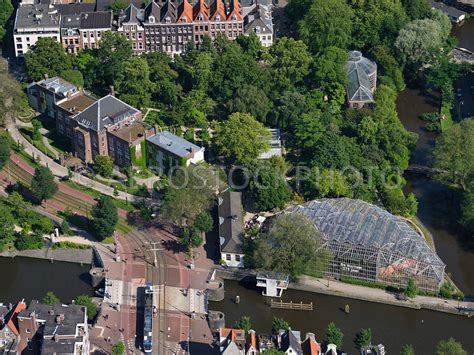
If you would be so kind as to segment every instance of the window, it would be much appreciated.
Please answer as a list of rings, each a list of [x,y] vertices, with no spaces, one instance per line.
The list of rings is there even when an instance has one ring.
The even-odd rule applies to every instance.
[[[86,38],[87,38],[87,34],[88,33],[84,32],[83,37]]]
[[[169,24],[170,22],[171,24],[171,20],[170,17],[166,17],[165,22]]]
[[[238,254],[235,255],[235,260],[238,262],[242,261],[241,260],[241,256]]]
[[[31,333],[31,330],[28,328],[26,328],[26,333]]]
[[[30,38],[28,37],[26,37],[26,41],[29,42],[30,40]]]
[[[154,16],[149,16],[149,22],[151,23],[155,23],[155,19]]]
[[[182,22],[185,23],[187,23],[187,19],[186,16],[183,16],[182,18]]]
[[[138,34],[138,39],[142,39],[142,34],[140,31]]]
[[[231,254],[226,254],[226,259],[227,261],[231,261]]]
[[[97,38],[100,38],[101,37],[101,33],[99,30],[97,33]]]
[[[20,37],[16,37],[16,41],[19,42],[21,42],[22,41]]]
[[[21,44],[17,44],[17,49],[22,49],[22,44],[20,43]]]
[[[94,32],[91,32],[90,37],[93,38],[94,38]]]

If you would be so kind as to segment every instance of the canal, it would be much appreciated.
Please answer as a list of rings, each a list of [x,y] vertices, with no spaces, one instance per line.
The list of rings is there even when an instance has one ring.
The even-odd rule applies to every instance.
[[[283,317],[293,329],[302,331],[302,337],[307,332],[314,332],[318,341],[323,341],[328,323],[333,322],[344,332],[344,350],[353,355],[356,351],[353,342],[356,333],[362,328],[371,328],[374,344],[383,343],[390,354],[398,354],[404,344],[409,343],[413,345],[417,354],[433,354],[435,346],[440,339],[454,337],[463,343],[464,347],[470,354],[474,353],[474,318],[470,318],[425,310],[416,310],[361,301],[356,300],[301,291],[291,290],[284,291],[283,300],[299,302],[313,302],[314,307],[313,311],[282,310],[272,309],[266,303],[269,299],[263,296],[251,285],[225,280],[225,300],[218,302],[211,302],[208,308],[225,312],[226,325],[230,326],[240,317],[244,315],[250,316],[253,329],[264,334],[270,334],[273,317]],[[346,304],[351,307],[348,315],[343,311]],[[238,294],[241,302],[237,305],[234,301]]]
[[[22,257],[10,258],[0,257],[0,302],[6,304],[11,303],[15,303],[24,298],[28,302],[34,299],[42,299],[46,292],[51,291],[55,293],[63,303],[70,303],[77,295],[84,294],[93,295],[93,290],[91,284],[89,275],[90,265],[84,265],[62,262],[56,262],[52,263],[46,260]]]
[[[423,310],[415,310],[293,290],[285,291],[283,300],[313,302],[316,308],[311,312],[280,310],[272,310],[266,303],[266,298],[250,286],[232,281],[225,281],[226,297],[224,301],[210,303],[210,309],[223,311],[226,316],[227,327],[242,315],[250,315],[254,330],[267,333],[271,330],[271,323],[274,316],[285,318],[294,329],[314,332],[318,340],[324,340],[326,325],[333,320],[345,334],[344,350],[354,353],[353,340],[356,332],[365,327],[371,327],[374,342],[382,342],[390,353],[398,353],[403,345],[407,343],[413,344],[417,354],[432,354],[438,341],[452,336],[461,341],[469,354],[474,353],[474,319],[465,317]],[[459,200],[453,191],[434,181],[415,175],[407,175],[406,191],[415,193],[419,201],[418,216],[433,236],[438,253],[447,266],[446,270],[465,294],[474,297],[474,241],[457,222],[459,218]],[[424,165],[430,164],[432,150],[436,143],[437,134],[428,132],[424,128],[425,122],[418,118],[423,112],[434,112],[439,110],[439,102],[436,96],[426,96],[418,89],[408,88],[398,95],[397,108],[401,122],[409,130],[418,134],[419,138],[410,163]],[[474,17],[461,26],[455,26],[452,33],[459,39],[459,46],[474,51]],[[472,76],[463,79],[457,85],[467,88],[474,84]],[[346,315],[343,311],[345,304],[350,304],[350,314]],[[240,304],[234,304],[235,295],[240,295]],[[462,111],[466,117],[466,108],[461,105]]]

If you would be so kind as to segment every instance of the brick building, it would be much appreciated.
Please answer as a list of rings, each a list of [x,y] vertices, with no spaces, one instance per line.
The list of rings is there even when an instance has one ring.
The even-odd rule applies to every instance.
[[[144,29],[142,25],[144,18],[144,10],[138,8],[131,3],[124,12],[119,15],[119,25],[117,31],[127,37],[131,42],[133,50],[135,54],[142,54],[145,50],[145,34]]]
[[[80,18],[79,31],[81,40],[80,41],[81,49],[92,48],[97,48],[99,44],[101,37],[103,33],[112,29],[112,19],[113,19],[111,11],[103,11],[101,12],[87,12],[81,13]]]

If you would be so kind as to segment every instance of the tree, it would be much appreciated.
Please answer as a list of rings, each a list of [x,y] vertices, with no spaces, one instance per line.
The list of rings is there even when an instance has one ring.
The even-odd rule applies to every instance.
[[[120,341],[116,343],[112,346],[112,355],[123,355],[125,352],[125,346],[123,342]]]
[[[60,228],[61,232],[65,235],[72,235],[73,233],[68,222],[64,219],[60,226]]]
[[[0,136],[0,171],[5,165],[10,157],[10,143],[7,137],[5,136]]]
[[[309,218],[302,214],[296,213],[283,214],[274,218],[273,222],[268,231],[259,237],[254,253],[254,257],[258,268],[290,274],[291,279],[295,280],[300,275],[305,274],[318,275],[325,269],[329,256],[326,251],[324,251],[320,248],[322,244],[322,235],[315,229],[313,224]]]
[[[463,194],[461,206],[461,218],[460,222],[470,231],[474,231],[474,180],[472,180],[469,185],[467,189]]]
[[[14,9],[14,8],[11,1],[9,0],[0,0],[0,45],[3,41],[4,37],[6,33],[6,28],[8,20],[12,14]]]
[[[233,163],[243,163],[257,158],[259,154],[270,148],[268,142],[270,135],[266,128],[251,115],[246,113],[234,113],[229,116],[227,121],[218,124],[216,128],[216,133],[214,143],[219,153],[228,159]]]
[[[58,189],[58,185],[54,180],[54,176],[49,168],[41,166],[38,166],[35,170],[35,174],[32,180],[31,184],[31,188],[34,194],[38,199],[41,203],[44,200],[50,199],[56,193]]]
[[[411,66],[415,69],[417,69],[426,64],[431,64],[440,54],[447,38],[446,34],[438,21],[430,19],[423,19],[421,20],[414,20],[401,29],[395,43],[395,46],[399,53],[403,62]]]
[[[110,9],[113,12],[114,16],[118,16],[121,12],[121,11],[126,9],[128,6],[129,5],[127,1],[125,0],[114,0],[114,1],[111,6],[110,4]]]
[[[234,329],[240,329],[244,330],[246,335],[248,334],[252,327],[251,323],[250,318],[249,316],[242,316],[236,321],[235,322],[233,326]]]
[[[95,317],[97,313],[97,307],[93,300],[90,296],[86,295],[80,295],[75,298],[75,304],[78,305],[85,306],[87,309],[87,316],[89,321],[93,320]]]
[[[107,92],[110,85],[115,85],[116,82],[120,82],[123,77],[125,65],[131,57],[133,53],[130,41],[123,35],[119,33],[111,31],[105,31],[102,35],[99,48],[97,49],[96,58],[94,61],[94,73],[97,81],[94,83],[101,92]]]
[[[233,98],[229,101],[227,105],[229,113],[240,112],[244,112],[248,113],[257,118],[260,122],[265,122],[267,115],[270,111],[272,106],[271,102],[264,92],[260,89],[255,86],[251,85],[245,85],[238,89]]]
[[[6,205],[2,203],[0,206],[0,245],[4,244],[4,243],[12,240],[14,236],[14,232],[15,220],[12,214],[10,209]],[[3,249],[1,246],[0,250]]]
[[[59,298],[51,291],[48,291],[45,295],[42,300],[42,303],[50,305],[58,304],[61,302]]]
[[[213,221],[212,217],[208,211],[202,211],[197,217],[194,223],[194,227],[198,229],[199,231],[204,232],[210,232],[212,229],[213,225]]]
[[[93,168],[93,169],[95,173],[107,178],[112,176],[113,170],[113,161],[111,157],[104,155],[99,155],[95,157],[95,162]]]
[[[407,14],[412,20],[427,18],[430,12],[431,8],[428,1],[426,0],[402,0],[403,7],[404,7]]]
[[[306,10],[303,18],[299,23],[299,32],[301,37],[313,53],[317,53],[330,46],[334,46],[343,49],[347,47],[351,38],[352,26],[352,20],[354,13],[344,0],[314,0]]]
[[[278,350],[274,348],[270,348],[262,351],[261,354],[268,355],[285,355],[285,352]]]
[[[60,75],[63,70],[67,70],[71,68],[71,58],[64,50],[59,42],[55,38],[47,37],[41,37],[25,55],[26,68],[29,76],[32,80],[37,81],[43,78],[46,73],[51,77]]]
[[[206,213],[210,208],[214,200],[215,192],[221,189],[221,183],[216,173],[212,170],[203,166],[200,165],[196,166],[191,166],[185,169],[175,169],[169,177],[169,183],[164,192],[161,209],[162,216],[166,219],[174,223],[181,228],[194,226],[196,220],[202,213]],[[202,227],[201,220],[197,223]]]
[[[266,161],[251,165],[255,166],[251,169],[251,173],[249,190],[256,207],[262,210],[269,210],[275,208],[282,209],[291,199],[292,194],[287,184],[285,177],[279,169],[270,162]]]
[[[344,336],[342,332],[335,324],[336,323],[330,322],[332,323],[329,323],[327,328],[326,331],[326,340],[328,344],[332,344],[336,345],[337,348],[341,349],[343,344],[343,336]]]
[[[117,86],[121,99],[131,105],[140,108],[149,106],[151,102],[152,83],[150,80],[150,71],[147,60],[144,58],[135,56],[126,61],[123,67],[123,73],[117,81]]]
[[[456,341],[452,336],[449,340],[442,340],[438,343],[435,351],[435,355],[468,355],[467,351],[464,350],[461,343]]]
[[[418,292],[418,290],[414,280],[411,278],[410,278],[404,291],[404,293],[407,297],[411,298],[415,298]]]
[[[188,252],[191,248],[196,248],[202,245],[203,241],[202,234],[197,228],[193,227],[189,228],[184,228],[181,241],[180,242],[185,248]]]
[[[289,324],[282,318],[274,317],[272,323],[272,333],[274,334],[278,334],[279,330],[288,330],[289,328]]]
[[[38,119],[34,119],[31,121],[33,129],[32,138],[32,139],[36,141],[40,141],[42,138],[40,131],[42,127],[42,123]]]
[[[437,171],[436,178],[441,182],[447,185],[462,189],[463,191],[467,191],[468,183],[474,176],[474,140],[471,138],[474,137],[474,119],[467,119],[455,124],[448,129],[444,131],[437,143],[433,152],[434,160],[434,167]]]
[[[273,81],[278,89],[285,89],[300,84],[309,72],[309,68],[312,61],[311,56],[306,45],[303,41],[298,40],[288,37],[282,37],[275,42],[270,48],[269,53],[271,57],[269,61],[271,65]]]
[[[153,52],[146,55],[146,59],[150,70],[149,78],[152,83],[152,98],[153,100],[165,105],[169,105],[173,106],[177,104],[182,92],[182,86],[176,82],[180,74],[172,67],[172,58],[167,54],[163,52]]]
[[[351,193],[348,183],[344,175],[343,175],[337,170],[325,169],[320,173],[320,169],[316,167],[311,169],[310,174],[304,182],[304,195],[307,199],[311,199],[329,197],[333,198],[338,197],[349,197]]]
[[[357,333],[355,337],[354,342],[356,346],[359,350],[365,350],[369,348],[371,344],[371,338],[372,334],[370,328],[363,328]]]
[[[410,344],[405,344],[402,348],[400,355],[415,355],[415,352],[413,346]]]
[[[105,195],[101,195],[98,199],[96,204],[92,208],[91,212],[93,219],[95,233],[99,240],[102,240],[112,235],[115,229],[115,227],[118,221],[118,215],[117,208],[113,202],[113,199],[110,197]]]
[[[84,87],[84,79],[83,74],[78,70],[72,69],[68,69],[66,70],[62,70],[60,74],[61,77],[65,80],[78,87]]]
[[[347,77],[345,67],[348,58],[347,51],[333,46],[331,46],[324,49],[315,59],[312,70],[312,77],[315,82],[315,84],[328,94],[332,94],[336,88],[335,84],[346,85]]]

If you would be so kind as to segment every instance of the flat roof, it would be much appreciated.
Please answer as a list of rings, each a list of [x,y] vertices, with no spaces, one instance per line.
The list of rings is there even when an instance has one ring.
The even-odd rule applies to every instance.
[[[99,11],[97,12],[87,12],[81,13],[80,24],[80,29],[97,29],[110,28],[112,24],[112,11],[105,11],[101,12]]]
[[[72,114],[76,114],[84,110],[91,105],[97,101],[97,100],[90,96],[84,93],[80,93],[58,104],[59,107],[71,113]]]
[[[56,8],[53,5],[41,3],[39,4],[30,5],[26,4],[20,4],[17,12],[15,24],[15,30],[20,29],[37,29],[56,28],[59,32],[60,22],[60,16]]]
[[[119,129],[111,131],[109,133],[129,143],[132,143],[137,140],[144,137],[146,131],[152,128],[152,127],[143,122],[139,121],[136,121],[129,125],[126,125]]]
[[[164,131],[156,134],[152,137],[148,138],[147,141],[165,150],[178,157],[186,157],[193,152],[197,152],[203,150],[204,148],[198,146],[168,131]]]

